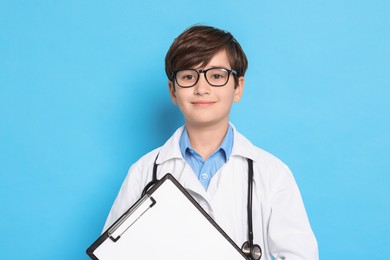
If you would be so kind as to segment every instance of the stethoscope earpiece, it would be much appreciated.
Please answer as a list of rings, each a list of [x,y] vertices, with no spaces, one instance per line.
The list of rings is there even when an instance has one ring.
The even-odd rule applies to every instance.
[[[259,245],[256,244],[252,245],[252,248],[249,244],[249,241],[246,241],[242,246],[242,248],[241,249],[244,254],[254,260],[258,260],[260,259],[262,255],[262,251]]]

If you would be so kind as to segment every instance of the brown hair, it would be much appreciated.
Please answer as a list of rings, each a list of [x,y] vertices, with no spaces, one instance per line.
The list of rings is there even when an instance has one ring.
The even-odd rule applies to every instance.
[[[206,66],[216,53],[222,50],[226,50],[231,68],[237,71],[237,77],[244,76],[248,65],[248,62],[245,54],[240,45],[230,32],[209,26],[202,26],[199,25],[190,27],[186,30],[175,39],[167,53],[165,59],[165,70],[169,80],[171,80],[175,71],[181,69],[192,68],[198,65]],[[235,77],[236,86],[239,78]]]

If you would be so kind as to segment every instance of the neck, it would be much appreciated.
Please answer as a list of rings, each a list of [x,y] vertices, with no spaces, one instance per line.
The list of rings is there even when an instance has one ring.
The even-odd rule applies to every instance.
[[[229,124],[221,124],[221,125],[205,127],[206,126],[198,127],[190,125],[186,125],[186,127],[189,137],[192,148],[196,151],[202,156],[203,160],[207,160],[212,153],[219,147],[223,140],[226,134]]]

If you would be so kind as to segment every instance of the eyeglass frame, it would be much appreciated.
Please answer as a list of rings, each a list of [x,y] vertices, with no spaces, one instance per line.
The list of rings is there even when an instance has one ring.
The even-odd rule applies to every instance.
[[[229,69],[222,67],[212,67],[214,68],[195,70],[197,69],[184,69],[176,70],[172,72],[171,78],[172,82],[174,80],[179,87],[184,88],[190,88],[194,86],[198,83],[200,76],[201,72],[202,74],[203,72],[205,79],[210,86],[217,87],[222,87],[226,85],[229,81],[231,73],[232,75],[237,77],[238,75],[237,71],[233,69]],[[224,70],[228,72],[226,83],[225,83],[222,85],[215,85],[210,83],[207,78],[206,75],[207,72],[214,69],[217,69]],[[196,72],[198,76],[197,79],[193,85],[189,86],[181,86],[178,82],[176,76],[177,73],[181,71],[188,71],[194,71]]]

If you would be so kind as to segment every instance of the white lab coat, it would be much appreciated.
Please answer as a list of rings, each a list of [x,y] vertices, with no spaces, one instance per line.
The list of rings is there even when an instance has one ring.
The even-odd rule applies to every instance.
[[[143,188],[152,178],[154,160],[158,153],[157,165],[157,179],[161,178],[167,173],[171,173],[235,242],[240,247],[248,238],[247,207],[248,170],[247,157],[254,161],[253,212],[253,221],[254,243],[259,244],[263,251],[262,260],[271,260],[271,254],[275,259],[298,260],[314,260],[318,259],[317,243],[309,223],[298,187],[288,167],[275,157],[268,153],[256,147],[243,136],[234,129],[234,142],[231,155],[227,163],[222,166],[212,178],[207,191],[203,187],[188,164],[183,159],[179,146],[179,139],[184,127],[180,127],[174,134],[163,146],[145,155],[131,167],[115,201],[106,222],[104,229],[105,230],[140,198]]]

